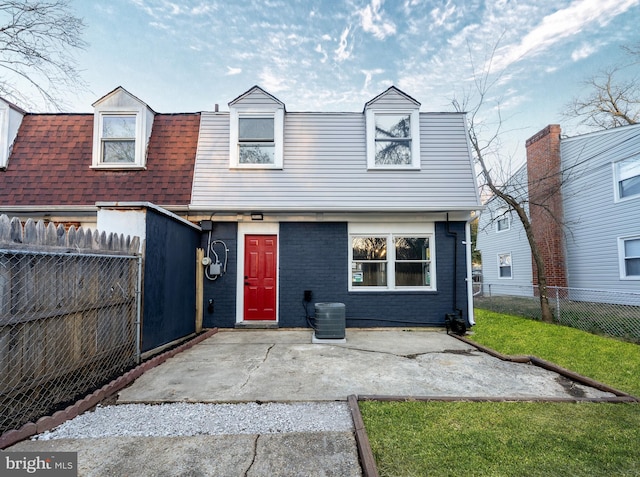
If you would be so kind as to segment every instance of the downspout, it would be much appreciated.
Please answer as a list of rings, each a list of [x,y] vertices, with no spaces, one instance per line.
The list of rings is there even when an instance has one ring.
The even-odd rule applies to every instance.
[[[452,232],[450,229],[449,213],[447,213],[446,218],[447,229],[446,230],[447,236],[454,238],[454,256],[453,271],[454,269],[453,278],[453,308],[458,316],[462,316],[462,310],[457,307],[457,268],[458,232]]]
[[[471,326],[475,325],[473,298],[473,286],[472,263],[472,247],[471,232],[470,221],[467,221],[465,227],[466,262],[467,276],[466,275],[468,310],[468,321]]]

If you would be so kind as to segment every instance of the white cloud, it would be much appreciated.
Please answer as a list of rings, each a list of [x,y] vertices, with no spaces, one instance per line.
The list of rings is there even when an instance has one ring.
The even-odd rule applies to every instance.
[[[259,83],[263,88],[271,93],[275,93],[286,90],[287,88],[284,83],[283,79],[279,77],[268,68],[263,68],[263,70],[259,73],[260,83]]]
[[[321,44],[317,44],[316,48],[313,50],[321,54],[322,56],[321,62],[324,63],[325,63],[328,58],[328,56],[326,52],[324,50]]]
[[[575,50],[571,54],[571,59],[574,61],[578,61],[586,58],[590,56],[597,51],[597,48],[590,44],[583,44],[581,47]]]
[[[367,90],[369,87],[371,83],[372,77],[374,74],[381,74],[385,72],[385,70],[384,69],[376,68],[378,69],[368,70],[361,70],[361,71],[365,76],[365,81],[363,86],[363,90]]]
[[[350,31],[350,27],[346,27],[343,31],[340,37],[339,46],[334,52],[336,61],[341,62],[347,60],[351,56],[352,48],[348,42],[348,38]]]
[[[396,33],[396,25],[390,20],[385,19],[383,14],[380,10],[382,4],[382,0],[372,0],[371,3],[358,12],[361,18],[361,24],[364,31],[371,33],[377,38],[381,40]]]
[[[446,4],[442,9],[438,7],[434,8],[430,13],[431,18],[433,26],[441,27],[453,16],[456,11],[456,5],[452,4],[451,0],[448,0]]]
[[[500,49],[494,63],[495,70],[502,71],[510,65],[518,61],[525,55],[535,55],[545,51],[562,40],[566,38],[577,34],[594,22],[605,25],[615,17],[625,12],[633,6],[639,4],[640,0],[574,0],[568,7],[557,11],[543,18],[540,24],[527,33],[518,44]]]
[[[240,68],[236,68],[229,66],[227,66],[227,71],[225,75],[228,76],[238,75],[238,74],[242,73],[242,69]]]

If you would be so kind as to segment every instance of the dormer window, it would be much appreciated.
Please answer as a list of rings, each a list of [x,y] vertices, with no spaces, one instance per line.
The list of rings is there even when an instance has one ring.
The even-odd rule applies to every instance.
[[[419,103],[395,87],[391,87],[384,92],[366,104],[365,110],[367,152],[367,169],[420,169],[420,152]]]
[[[102,115],[101,158],[101,163],[122,163],[135,164],[136,160],[135,153],[136,129],[136,115]]]
[[[146,167],[146,154],[155,114],[147,105],[123,89],[120,86],[94,104],[94,135],[92,167],[106,169],[141,169]]]
[[[230,108],[230,123],[229,164],[231,168],[246,169],[283,169],[284,112],[284,104],[258,86],[254,87],[228,104]]]

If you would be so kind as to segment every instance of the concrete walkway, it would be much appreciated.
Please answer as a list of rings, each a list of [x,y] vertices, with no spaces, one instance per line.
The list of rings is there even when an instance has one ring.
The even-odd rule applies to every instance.
[[[611,394],[573,382],[558,374],[532,365],[502,361],[440,331],[424,330],[349,330],[345,344],[312,344],[310,330],[223,330],[144,374],[119,394],[118,403],[205,402],[217,403],[244,402],[344,401],[350,394],[371,395],[562,398],[579,397],[613,397]],[[101,439],[66,439],[43,441],[22,441],[6,451],[78,451],[79,476],[157,476],[164,475],[213,476],[361,476],[355,441],[352,432],[320,432],[319,433],[178,437],[113,437]]]

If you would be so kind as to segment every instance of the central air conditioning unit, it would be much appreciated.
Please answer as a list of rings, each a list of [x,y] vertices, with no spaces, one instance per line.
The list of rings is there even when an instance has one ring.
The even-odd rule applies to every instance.
[[[345,343],[345,305],[342,303],[315,303],[315,322],[314,343],[317,340],[341,340]]]

